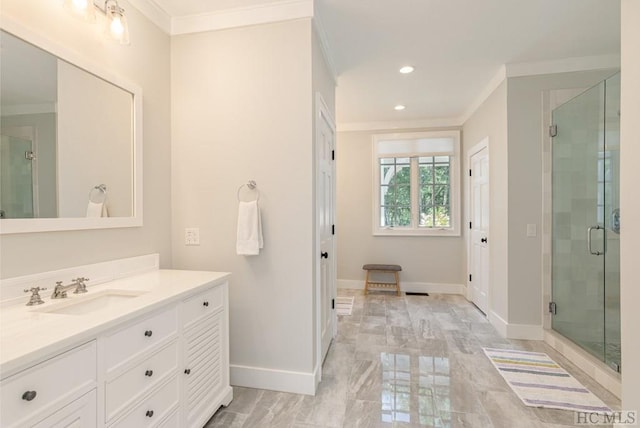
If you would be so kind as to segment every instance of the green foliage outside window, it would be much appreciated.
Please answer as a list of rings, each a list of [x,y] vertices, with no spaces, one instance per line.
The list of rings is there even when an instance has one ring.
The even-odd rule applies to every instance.
[[[380,158],[381,198],[381,227],[408,227],[412,225],[412,215],[411,168],[419,167],[418,183],[419,189],[417,194],[419,211],[417,221],[419,228],[451,227],[450,216],[450,178],[449,173],[450,161],[448,156],[437,156],[437,157],[403,158]]]

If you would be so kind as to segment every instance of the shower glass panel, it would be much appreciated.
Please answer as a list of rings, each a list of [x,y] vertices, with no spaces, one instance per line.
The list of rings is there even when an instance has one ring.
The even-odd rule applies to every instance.
[[[34,218],[33,184],[33,161],[28,158],[28,154],[32,152],[32,140],[2,135],[0,145],[0,216],[7,218]]]
[[[576,343],[618,371],[620,359],[619,248],[618,172],[619,158],[619,110],[620,82],[618,74],[581,94],[553,111],[553,123],[558,128],[552,144],[552,203],[553,207],[552,246],[552,295],[557,310],[552,319],[552,328]]]

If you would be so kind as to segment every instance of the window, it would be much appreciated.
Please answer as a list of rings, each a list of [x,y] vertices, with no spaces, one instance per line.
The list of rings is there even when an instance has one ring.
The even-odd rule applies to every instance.
[[[383,134],[374,136],[374,235],[414,235],[459,236],[459,131],[454,131],[398,134]]]

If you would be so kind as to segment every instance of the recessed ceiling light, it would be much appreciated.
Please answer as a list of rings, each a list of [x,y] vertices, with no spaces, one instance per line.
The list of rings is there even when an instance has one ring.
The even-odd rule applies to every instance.
[[[395,110],[400,111],[405,109],[406,107],[403,105],[396,105],[394,108]]]
[[[402,66],[404,67],[400,68],[399,72],[403,74],[408,74],[414,71],[414,67],[410,66]]]

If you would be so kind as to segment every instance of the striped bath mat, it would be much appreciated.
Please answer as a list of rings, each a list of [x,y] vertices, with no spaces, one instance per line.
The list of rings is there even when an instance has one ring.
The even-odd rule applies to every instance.
[[[341,297],[336,297],[335,304],[337,315],[351,315],[354,301],[354,296],[348,297],[343,296]]]
[[[490,348],[483,348],[484,352],[505,380],[526,406],[534,407],[542,407],[575,411],[604,413],[612,410],[544,353]]]

